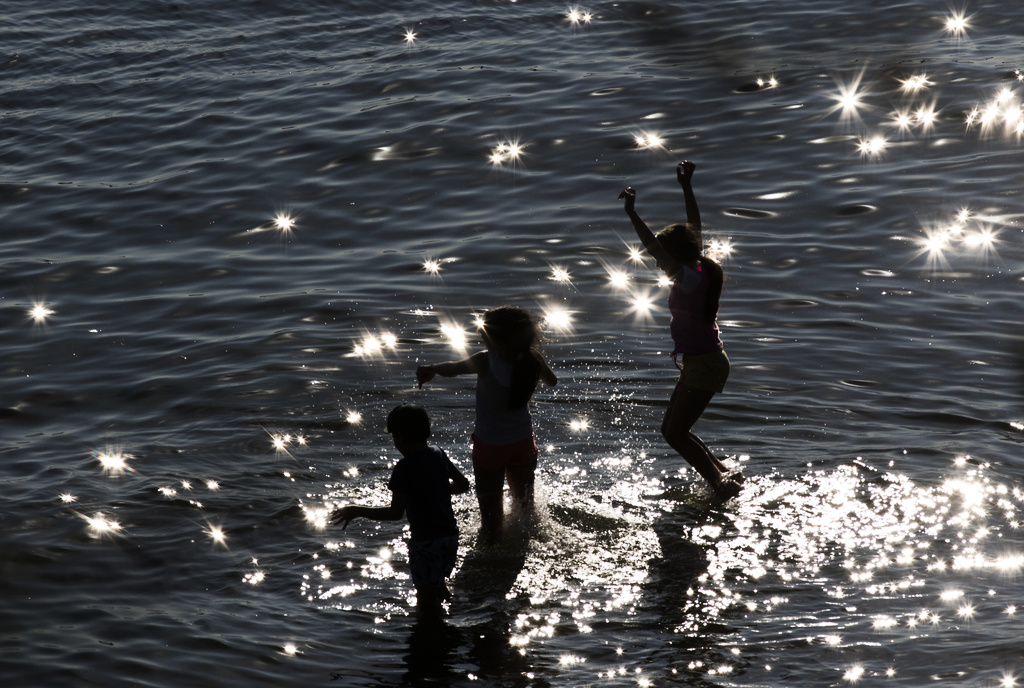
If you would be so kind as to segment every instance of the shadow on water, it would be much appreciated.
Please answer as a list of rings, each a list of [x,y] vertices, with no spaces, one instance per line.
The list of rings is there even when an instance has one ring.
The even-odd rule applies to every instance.
[[[450,686],[454,680],[462,677],[453,666],[461,659],[459,649],[463,642],[463,634],[458,628],[451,625],[442,617],[430,615],[422,615],[412,626],[408,639],[408,652],[404,657],[407,672],[403,675],[403,685],[420,686]]]
[[[465,624],[465,637],[453,629],[443,632],[423,626],[420,638],[415,628],[410,640],[411,651],[415,637],[418,650],[426,650],[431,642],[467,641],[462,660],[476,666],[481,678],[495,680],[503,677],[520,676],[528,670],[528,662],[515,652],[510,642],[510,631],[520,602],[510,598],[516,582],[525,565],[530,546],[531,536],[530,530],[515,523],[508,525],[499,542],[489,543],[479,536],[464,560],[452,582],[458,596],[451,613]],[[417,653],[410,652],[410,676],[413,671],[412,657]],[[426,661],[417,666],[421,669],[430,668]]]

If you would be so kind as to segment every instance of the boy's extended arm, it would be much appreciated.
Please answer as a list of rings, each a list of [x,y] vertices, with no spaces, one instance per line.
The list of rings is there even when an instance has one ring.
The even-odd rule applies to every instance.
[[[481,370],[481,365],[486,363],[487,351],[481,351],[466,359],[455,361],[450,361],[434,364],[419,366],[416,373],[418,385],[421,389],[424,384],[430,381],[437,375],[444,377],[451,377],[473,373],[479,374]]]
[[[386,507],[372,507],[353,505],[345,506],[331,517],[332,524],[336,525],[341,524],[344,530],[353,519],[361,517],[379,521],[387,521],[398,520],[404,515],[406,507],[406,499],[404,493],[392,491],[392,500],[390,505]]]

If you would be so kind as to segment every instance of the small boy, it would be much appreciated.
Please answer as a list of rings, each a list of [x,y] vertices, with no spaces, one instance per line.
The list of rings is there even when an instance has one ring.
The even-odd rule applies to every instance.
[[[388,485],[393,494],[389,507],[344,506],[332,518],[332,523],[346,528],[352,519],[362,517],[380,521],[398,520],[407,513],[411,532],[409,547],[409,562],[417,595],[417,604],[421,610],[439,611],[441,602],[452,598],[445,582],[456,564],[459,531],[450,496],[467,492],[470,486],[467,479],[442,451],[426,444],[430,433],[430,420],[425,410],[416,404],[404,403],[391,411],[387,419],[386,429],[392,436],[396,448],[404,457],[394,466]]]

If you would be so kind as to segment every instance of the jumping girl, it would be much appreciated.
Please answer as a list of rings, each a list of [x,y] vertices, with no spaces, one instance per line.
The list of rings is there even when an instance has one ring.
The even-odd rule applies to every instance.
[[[672,358],[681,372],[661,427],[661,432],[672,448],[697,470],[719,496],[729,499],[739,493],[743,477],[740,471],[728,476],[724,465],[692,430],[714,395],[723,390],[730,371],[730,365],[717,327],[717,316],[724,279],[723,270],[718,263],[703,254],[700,214],[691,183],[696,164],[685,160],[677,166],[677,179],[685,194],[686,222],[668,225],[655,236],[635,210],[636,191],[629,186],[619,196],[639,238],[660,269],[673,281],[669,297],[671,335],[674,343]]]
[[[534,436],[529,404],[539,380],[552,387],[557,383],[557,378],[536,347],[540,344],[540,330],[529,312],[521,307],[505,306],[487,311],[483,316],[480,331],[486,349],[463,360],[420,366],[417,370],[417,380],[420,388],[436,376],[451,377],[472,373],[477,375],[475,427],[472,436],[472,459],[483,534],[491,539],[501,533],[503,521],[503,489],[506,479],[513,500],[528,511],[533,508],[535,475],[538,451]]]

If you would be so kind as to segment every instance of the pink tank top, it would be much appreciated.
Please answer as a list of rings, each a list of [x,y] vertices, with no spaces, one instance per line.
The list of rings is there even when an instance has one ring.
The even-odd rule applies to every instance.
[[[673,354],[699,354],[715,352],[724,348],[716,322],[708,322],[704,317],[704,307],[711,278],[710,271],[704,270],[699,262],[696,270],[688,267],[683,267],[683,274],[673,282],[669,297],[669,307],[671,314],[670,330],[674,345]]]

